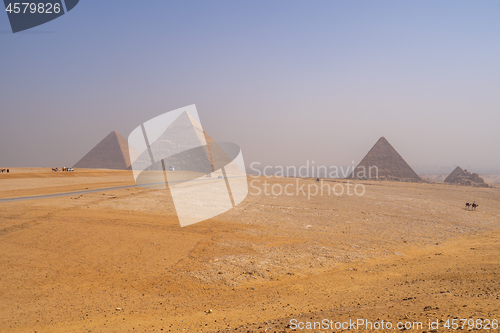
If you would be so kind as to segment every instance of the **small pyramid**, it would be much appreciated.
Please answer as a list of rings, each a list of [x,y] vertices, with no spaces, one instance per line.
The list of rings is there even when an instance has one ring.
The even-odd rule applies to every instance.
[[[444,181],[446,183],[456,184],[470,186],[484,187],[488,187],[488,184],[485,183],[483,178],[476,173],[471,173],[466,170],[463,170],[461,167],[457,166]]]
[[[107,169],[126,170],[130,165],[129,144],[120,134],[115,131],[113,131],[102,140],[72,167],[75,168]],[[135,149],[131,146],[132,153]]]
[[[461,167],[457,166],[446,178],[444,181],[446,183],[453,183],[457,182],[457,180],[464,178],[466,178],[466,174],[464,170]]]
[[[405,181],[416,182],[421,182],[422,180],[400,155],[384,137],[381,137],[361,161],[348,178],[361,179],[379,179]]]

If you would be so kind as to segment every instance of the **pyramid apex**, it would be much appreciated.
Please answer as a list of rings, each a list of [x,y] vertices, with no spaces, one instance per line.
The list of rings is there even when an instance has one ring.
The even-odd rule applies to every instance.
[[[107,137],[113,137],[113,136],[117,138],[118,140],[123,141],[127,141],[121,134],[116,131],[111,131],[108,135]]]
[[[112,131],[107,134],[105,138],[117,137],[121,137],[121,135],[116,131]]]
[[[379,142],[388,142],[388,140],[383,136],[381,136],[378,141]]]
[[[188,111],[184,111],[187,115],[190,120],[197,124],[199,123],[194,119],[194,118]]]
[[[198,122],[188,111],[184,111],[177,119],[180,119],[185,116],[183,115],[187,116],[188,121],[195,127],[200,130],[202,130],[202,128],[200,124]]]

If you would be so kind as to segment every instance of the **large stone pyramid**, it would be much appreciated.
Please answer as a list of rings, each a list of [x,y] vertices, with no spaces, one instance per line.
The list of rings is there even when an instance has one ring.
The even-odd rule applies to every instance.
[[[234,157],[230,157],[227,152],[206,133],[198,122],[186,111],[181,114],[157,137],[153,137],[154,141],[149,143],[149,149],[144,150],[137,159],[133,159],[131,169],[136,170],[162,170],[164,166],[166,170],[187,171],[199,172],[207,174],[213,172],[221,167],[230,163]],[[233,164],[225,168],[229,172]],[[148,141],[151,140],[148,136]]]
[[[161,163],[162,158],[167,169],[171,167],[177,170],[199,171],[193,169],[200,169],[207,172],[213,171],[211,159],[211,154],[208,153],[207,141],[213,142],[213,140],[205,133],[200,124],[187,112],[183,112],[156,138],[152,138],[148,136],[149,149],[144,150],[137,158],[133,160],[131,169],[138,170],[162,170],[163,167]]]
[[[361,161],[348,178],[361,179],[370,179],[393,180],[400,181],[421,182],[422,180],[408,164],[393,147],[384,137],[381,137]]]
[[[131,166],[128,142],[120,134],[115,131],[113,131],[102,140],[72,167],[75,168],[109,169],[125,170]],[[135,151],[132,147],[131,152]]]
[[[469,186],[488,187],[488,184],[485,183],[483,178],[482,178],[476,173],[471,173],[466,170],[463,170],[461,167],[457,166],[444,181],[445,183],[449,183]]]

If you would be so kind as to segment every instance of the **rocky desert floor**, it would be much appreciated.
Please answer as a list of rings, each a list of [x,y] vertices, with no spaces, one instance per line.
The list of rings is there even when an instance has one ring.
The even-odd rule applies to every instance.
[[[482,329],[489,325],[489,331],[496,331],[500,312],[500,188],[476,188],[448,185],[370,181],[353,183],[365,185],[364,195],[317,195],[309,197],[301,192],[291,195],[264,193],[264,180],[276,189],[288,185],[295,190],[295,184],[307,186],[317,184],[311,179],[249,177],[252,186],[246,199],[235,208],[212,219],[181,228],[168,190],[150,190],[133,187],[22,201],[6,202],[1,199],[133,185],[131,173],[126,171],[88,170],[69,172],[52,172],[48,169],[17,169],[6,175],[0,173],[0,332],[283,332],[302,331],[299,326],[308,332],[371,331],[397,331],[397,323],[408,324],[407,331],[426,332]],[[366,326],[340,327],[350,321],[391,322],[393,329],[377,329]],[[323,184],[340,187],[348,185],[346,180],[325,180]],[[474,201],[480,205],[476,211],[465,210],[464,203]],[[327,328],[315,326],[325,321],[341,325]]]

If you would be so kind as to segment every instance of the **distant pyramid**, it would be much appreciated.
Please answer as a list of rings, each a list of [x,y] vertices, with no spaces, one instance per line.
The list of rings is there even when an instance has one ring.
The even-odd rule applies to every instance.
[[[127,141],[120,134],[115,131],[113,131],[102,140],[72,167],[75,168],[107,169],[113,169],[126,170],[131,164],[130,159],[129,146]],[[132,153],[136,150],[132,147],[130,148]]]
[[[209,174],[223,167],[226,173],[237,173],[242,171],[234,163],[230,163],[237,156],[231,156],[234,151],[233,146],[226,143],[217,143],[204,131],[199,123],[185,110],[161,133],[156,127],[152,135],[148,135],[147,140],[149,145],[137,158],[132,160],[132,165],[129,169],[138,170],[147,170],[151,171],[156,170],[177,171],[182,170]]]
[[[446,178],[444,181],[446,183],[454,183],[465,178],[467,178],[467,176],[465,172],[461,167],[457,166]]]
[[[419,182],[423,181],[384,137],[381,137],[362,160],[348,178],[361,179],[377,179]]]
[[[476,173],[471,173],[466,170],[463,170],[461,167],[457,166],[444,181],[445,183],[449,183],[469,186],[488,187],[488,184],[485,183],[483,178],[482,178]]]
[[[214,142],[204,131],[201,126],[189,113],[185,111],[181,114],[156,138],[148,137],[149,149],[144,150],[138,157],[132,161],[134,170],[162,170],[163,167],[161,162],[163,159],[166,169],[173,168],[176,170],[199,171],[213,172],[212,156],[209,152],[208,141]]]

